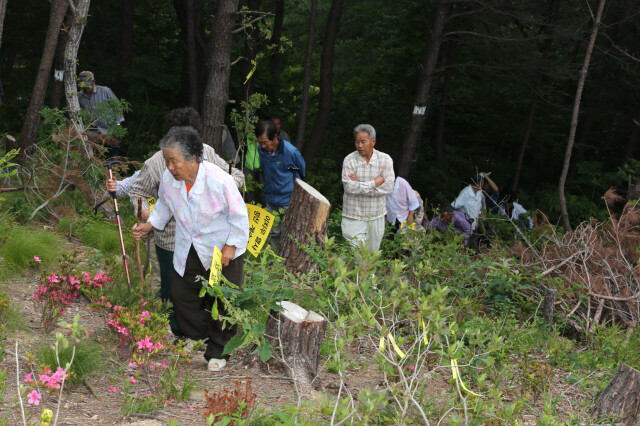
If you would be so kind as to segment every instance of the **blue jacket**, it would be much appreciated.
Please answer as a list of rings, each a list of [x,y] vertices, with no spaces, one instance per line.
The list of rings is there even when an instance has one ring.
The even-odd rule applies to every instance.
[[[305,175],[305,162],[300,153],[291,143],[278,137],[278,146],[273,154],[266,151],[261,147],[257,147],[260,159],[260,164],[265,176],[264,193],[267,204],[273,207],[281,207],[288,206],[290,202],[290,197],[294,186],[295,178],[303,179]]]

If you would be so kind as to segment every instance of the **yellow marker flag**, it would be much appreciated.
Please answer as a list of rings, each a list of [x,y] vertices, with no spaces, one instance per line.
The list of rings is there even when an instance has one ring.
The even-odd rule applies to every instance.
[[[147,199],[147,200],[149,204],[149,210],[151,213],[156,202],[157,201],[155,197],[151,197]]]
[[[251,204],[246,204],[249,218],[249,240],[247,246],[248,251],[256,257],[262,249],[272,227],[274,222],[275,216],[264,209]]]
[[[456,359],[451,359],[451,365],[453,378],[460,384],[460,387],[468,393],[476,396],[481,397],[482,395],[476,393],[468,389],[462,380],[459,371],[457,361]]]
[[[217,246],[214,246],[214,250],[213,255],[212,262],[210,270],[209,285],[212,286],[220,281],[222,270],[222,254],[220,250]]]
[[[382,336],[380,337],[379,350],[381,352],[383,352],[385,347],[385,343],[384,345],[385,340],[384,336]]]
[[[398,347],[393,336],[389,332],[388,336],[387,336],[394,349],[400,357],[400,358],[404,358],[406,356],[404,352]]]
[[[428,341],[426,328],[425,324],[423,320],[420,315],[419,319],[419,323],[421,327],[423,330],[423,339],[425,346],[428,346]]]
[[[252,70],[249,72],[244,83],[244,84],[248,84],[247,83],[252,76],[256,70],[257,66],[257,64],[255,60],[251,60],[251,63],[253,66]]]
[[[411,222],[408,226],[408,229],[414,230],[415,231],[417,230],[417,226],[415,222]],[[407,225],[408,219],[401,223],[400,229],[404,229]]]

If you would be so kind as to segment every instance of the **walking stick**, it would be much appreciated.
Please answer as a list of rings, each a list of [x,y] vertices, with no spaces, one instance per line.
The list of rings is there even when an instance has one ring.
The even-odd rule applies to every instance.
[[[131,284],[129,274],[127,262],[127,258],[124,244],[120,218],[116,196],[116,192],[109,192],[109,193],[113,199],[118,226],[119,233],[121,244],[123,256],[123,260],[125,268],[128,286],[131,288]],[[109,172],[109,178],[113,180],[112,168],[113,164],[121,164],[121,161],[114,160],[104,163],[104,166],[108,168]]]
[[[140,297],[142,298],[143,293],[144,281],[144,274],[141,262],[140,249],[140,240],[136,240],[137,263],[140,276]],[[138,198],[138,207],[137,224],[140,225],[142,216],[141,217],[142,209],[142,200],[140,196]]]

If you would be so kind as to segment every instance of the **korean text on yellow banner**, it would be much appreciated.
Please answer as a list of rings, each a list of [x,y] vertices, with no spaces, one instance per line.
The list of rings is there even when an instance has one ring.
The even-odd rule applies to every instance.
[[[213,285],[218,283],[222,274],[222,254],[220,250],[217,246],[214,246],[214,250],[213,255],[212,262],[210,270],[209,285],[213,286]]]
[[[272,227],[275,217],[266,210],[251,204],[247,204],[249,220],[249,239],[247,247],[248,251],[256,257],[262,249]]]

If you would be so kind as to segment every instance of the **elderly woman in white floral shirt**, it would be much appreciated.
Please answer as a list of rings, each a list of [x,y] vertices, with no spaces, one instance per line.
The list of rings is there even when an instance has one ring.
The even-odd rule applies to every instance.
[[[231,176],[216,165],[203,161],[203,144],[196,130],[190,127],[173,127],[160,143],[167,167],[161,182],[157,201],[147,223],[133,226],[134,238],[139,239],[153,228],[162,230],[173,216],[176,222],[176,240],[173,260],[174,274],[171,290],[171,297],[179,329],[190,339],[208,339],[205,355],[210,371],[220,371],[226,364],[227,357],[222,356],[223,348],[236,331],[232,328],[222,329],[222,322],[213,320],[210,312],[215,299],[208,296],[200,299],[199,294],[202,284],[194,279],[198,276],[208,277],[215,246],[222,251],[222,274],[231,282],[241,288],[243,275],[244,254],[249,236],[249,224],[246,206]],[[220,313],[224,315],[222,303],[218,303]]]

